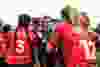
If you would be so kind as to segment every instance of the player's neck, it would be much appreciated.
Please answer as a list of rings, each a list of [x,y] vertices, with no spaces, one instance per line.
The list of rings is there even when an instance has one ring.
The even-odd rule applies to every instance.
[[[82,26],[79,24],[73,24],[73,28],[72,26],[73,31],[78,32],[88,32],[88,27],[84,26]]]
[[[75,32],[80,32],[80,25],[76,24],[78,25],[74,24],[73,23],[72,30]]]
[[[65,23],[70,24],[71,24],[71,21],[69,20],[64,20]]]

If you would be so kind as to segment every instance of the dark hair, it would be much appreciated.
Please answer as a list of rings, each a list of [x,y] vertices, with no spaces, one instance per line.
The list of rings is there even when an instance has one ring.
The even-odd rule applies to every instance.
[[[81,14],[80,12],[81,16],[87,16],[87,12],[81,12]]]
[[[35,24],[39,24],[40,22],[40,17],[36,17],[35,19],[33,16],[32,21],[32,23]]]
[[[22,26],[27,26],[31,21],[31,16],[30,16],[27,14],[20,14],[18,17],[18,24]]]
[[[3,32],[7,32],[11,30],[11,25],[9,24],[5,24],[2,29],[3,29]]]
[[[68,23],[72,23],[70,15],[70,11],[71,7],[69,5],[67,6],[61,10],[61,14],[62,18],[68,21],[71,21]]]
[[[65,12],[63,8],[61,11],[61,15],[63,19],[70,20],[70,16],[68,11]]]
[[[95,31],[97,31],[95,32],[100,34],[100,24],[97,25],[99,26],[97,26]]]
[[[4,25],[3,24],[3,20],[1,18],[0,20],[0,26]]]

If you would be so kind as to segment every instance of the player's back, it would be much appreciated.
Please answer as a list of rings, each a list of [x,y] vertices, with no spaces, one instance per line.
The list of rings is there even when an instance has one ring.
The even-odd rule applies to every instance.
[[[64,43],[64,56],[69,55],[71,53],[72,45],[73,45],[72,42],[73,44],[72,39],[72,29],[70,25],[65,23],[61,24],[57,24],[56,27],[56,32],[60,33],[59,34],[59,36],[60,38],[58,39],[63,40]],[[65,53],[66,50],[68,52]]]
[[[70,65],[69,64],[73,66],[73,64],[79,64],[80,62],[80,52],[79,43],[80,35],[72,31],[72,25],[70,24],[64,23],[62,24],[58,24],[56,27],[56,32],[60,33],[59,34],[60,40],[63,40],[64,44],[64,64]],[[72,66],[67,66],[70,67]]]

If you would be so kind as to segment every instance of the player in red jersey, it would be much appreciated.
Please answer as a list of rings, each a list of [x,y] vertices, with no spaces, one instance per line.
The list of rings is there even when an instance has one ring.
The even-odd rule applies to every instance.
[[[72,35],[77,36],[75,39],[79,39],[79,36],[76,35],[76,34],[72,34],[72,24],[68,24],[70,21],[67,21],[68,19],[63,22],[62,24],[58,24],[56,25],[56,29],[55,32],[52,33],[52,36],[49,38],[49,40],[48,40],[48,46],[50,45],[51,48],[50,48],[51,50],[55,48],[56,49],[56,48],[61,48],[59,47],[61,45],[59,44],[61,40],[63,41],[64,44],[63,44],[64,46],[63,48],[64,48],[64,52],[63,53],[64,53],[64,63],[66,66],[71,67],[71,64],[73,66],[74,64],[73,62],[75,62],[75,61],[72,61],[75,60],[75,58],[73,58],[73,56],[72,56],[72,50],[73,50],[72,48],[73,48],[73,45],[74,45],[74,41],[73,41],[73,38]],[[77,59],[77,62],[76,63],[79,63],[79,60]],[[80,56],[78,56],[79,54],[76,56],[76,58]],[[72,58],[74,59],[72,60]],[[68,17],[67,17],[68,18]],[[49,48],[49,47],[48,47]],[[75,56],[74,56],[75,57]]]
[[[22,15],[18,18],[20,19],[19,22],[19,23],[16,29],[16,32],[10,32],[10,34],[9,34],[11,37],[11,41],[9,41],[13,43],[10,44],[10,47],[8,51],[8,55],[7,53],[8,57],[8,60],[7,58],[8,64],[27,64],[32,63],[32,55],[31,57],[32,53],[31,45],[32,41],[31,43],[31,37],[30,39],[31,35],[29,34],[28,27],[30,20],[29,16],[28,16],[25,14]]]
[[[88,48],[80,41],[84,41],[85,43],[84,39],[85,41],[87,37],[88,39],[88,30],[86,30],[81,26],[82,24],[81,20],[80,23],[80,28],[81,32],[79,31],[80,32],[76,32],[74,28],[76,28],[72,24],[68,24],[69,21],[67,21],[65,20],[63,24],[60,24],[56,25],[56,32],[53,32],[53,33],[49,40],[48,41],[48,47],[49,45],[51,49],[54,48],[59,48],[59,45],[61,44],[59,44],[62,39],[64,43],[64,63],[66,66],[67,67],[76,67],[78,63],[80,66],[81,67],[87,67],[88,65],[87,66],[88,62],[87,60],[88,54],[87,56],[88,52],[87,54]],[[75,18],[75,23],[77,19],[76,18],[79,18],[76,16]],[[86,34],[83,34],[84,33]]]
[[[9,41],[8,32],[0,32],[0,58],[3,58],[1,57],[5,58],[7,51],[8,46],[9,44],[8,45]],[[4,59],[4,61],[5,61],[5,60]]]
[[[16,48],[17,46],[16,51],[17,52],[16,55],[23,56],[24,56],[24,63],[26,64],[31,62],[32,64],[32,55],[31,57],[32,53],[32,49],[31,48],[32,42],[30,37],[32,36],[29,34],[30,32],[28,29],[31,19],[30,16],[29,16],[25,14],[21,15],[20,19],[21,17],[24,18],[23,21],[19,21],[20,23],[17,29],[16,35],[17,33],[16,42],[16,46],[17,44]],[[22,24],[21,25],[21,23],[22,23]]]
[[[95,62],[96,63],[96,47],[95,47],[95,43],[96,43],[96,33],[95,32],[92,32],[89,30],[89,22],[90,22],[89,18],[87,16],[83,15],[83,16],[80,16],[81,28],[82,28],[82,30],[84,33],[83,34],[85,34],[85,36],[82,37],[86,37],[86,39],[84,39],[84,41],[83,40],[80,40],[83,41],[83,45],[85,49],[84,50],[85,50],[84,56],[85,55],[85,57],[82,57],[88,60],[89,65],[96,66]],[[91,64],[92,62],[93,64]],[[87,36],[87,37],[86,36]]]

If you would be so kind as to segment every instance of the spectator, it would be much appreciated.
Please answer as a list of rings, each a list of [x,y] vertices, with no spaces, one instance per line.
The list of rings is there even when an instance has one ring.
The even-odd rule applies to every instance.
[[[80,25],[81,35],[80,33],[81,37],[81,41],[80,39],[81,46],[83,46],[84,50],[82,50],[86,52],[81,52],[84,54],[82,58],[87,60],[88,62],[89,60],[88,64],[89,62],[90,64],[90,60],[94,60],[96,64],[95,52],[96,52],[95,46],[96,38],[96,33],[92,32],[88,32],[89,30],[90,20],[86,14],[87,13],[82,13],[80,17]],[[82,41],[83,41],[83,42],[82,43]]]
[[[96,48],[100,48],[100,24],[98,24],[98,26],[96,28],[97,37],[96,44]]]

